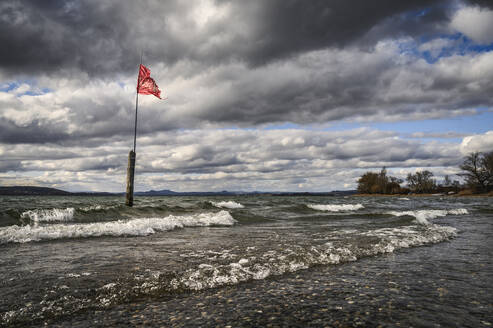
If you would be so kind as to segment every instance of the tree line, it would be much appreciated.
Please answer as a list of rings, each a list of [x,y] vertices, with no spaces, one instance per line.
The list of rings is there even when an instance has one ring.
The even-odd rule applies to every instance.
[[[462,178],[463,183],[456,179],[452,180],[450,176],[446,175],[443,182],[437,183],[432,172],[428,170],[419,171],[413,174],[409,173],[406,178],[407,186],[400,186],[405,180],[388,175],[385,167],[382,168],[380,172],[367,172],[359,178],[358,183],[357,192],[365,194],[397,194],[420,193],[484,193],[493,191],[493,151],[488,153],[478,152],[471,153],[464,158],[463,162],[459,167],[462,171],[456,175]]]

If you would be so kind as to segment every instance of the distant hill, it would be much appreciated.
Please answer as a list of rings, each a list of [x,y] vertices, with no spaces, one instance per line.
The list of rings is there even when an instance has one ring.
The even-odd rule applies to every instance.
[[[69,192],[53,188],[44,187],[28,186],[14,186],[10,187],[0,187],[0,195],[29,195],[71,195],[71,193]]]
[[[151,191],[141,192],[134,192],[134,195],[137,196],[159,196],[174,195],[178,195],[181,194],[170,190],[157,190],[159,191],[153,190],[149,190]]]
[[[343,196],[356,194],[356,190],[342,191],[320,192],[265,192],[255,191],[251,192],[237,191],[204,192],[176,192],[169,190],[152,190],[144,192],[135,192],[134,195],[137,196],[226,196],[249,195],[262,195],[285,196]]]
[[[153,190],[149,190],[151,191],[141,192],[135,192],[134,195],[137,196],[204,196],[227,195],[231,195],[248,194],[250,193],[240,192],[230,192],[226,191],[216,192],[176,192],[169,190],[158,190],[160,191]]]
[[[114,193],[100,192],[69,192],[62,190],[54,188],[45,187],[29,186],[17,186],[1,187],[0,185],[0,195],[17,196],[104,196],[119,195]]]

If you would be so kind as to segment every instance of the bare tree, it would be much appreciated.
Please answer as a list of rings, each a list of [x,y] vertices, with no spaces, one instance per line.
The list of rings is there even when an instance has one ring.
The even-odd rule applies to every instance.
[[[409,173],[406,180],[410,189],[415,192],[420,193],[432,192],[436,190],[436,182],[433,178],[432,180],[433,174],[431,171],[426,170],[422,171],[419,171],[414,174]]]
[[[493,189],[493,151],[490,152],[483,155],[482,164],[486,173],[487,183],[488,189]]]
[[[460,173],[459,175],[465,178],[466,182],[469,186],[477,191],[482,192],[487,191],[489,186],[493,185],[493,152],[487,153],[474,152],[466,156],[463,163],[460,167],[464,172]]]
[[[449,176],[450,175],[445,175],[444,178],[444,180],[442,184],[444,187],[448,187],[452,185],[452,181]]]

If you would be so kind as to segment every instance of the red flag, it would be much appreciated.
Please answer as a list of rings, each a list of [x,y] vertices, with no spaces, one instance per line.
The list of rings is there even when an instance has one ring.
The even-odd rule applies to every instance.
[[[155,82],[150,76],[150,70],[146,67],[144,65],[140,64],[140,66],[137,87],[137,92],[140,94],[147,94],[145,95],[151,94],[161,99],[160,95],[161,91],[160,91],[158,86]]]

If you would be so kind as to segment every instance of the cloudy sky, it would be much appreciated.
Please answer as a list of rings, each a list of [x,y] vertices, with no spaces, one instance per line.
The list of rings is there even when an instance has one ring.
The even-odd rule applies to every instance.
[[[432,170],[439,181],[447,174],[456,174],[464,156],[471,151],[493,151],[493,2],[487,0],[453,1],[420,0],[406,1],[382,0],[290,0],[252,1],[206,0],[184,1],[174,0],[116,1],[2,0],[0,6],[0,185],[40,185],[75,191],[124,191],[128,151],[132,148],[136,84],[140,53],[167,100],[160,100],[152,96],[139,96],[139,130],[137,142],[136,190],[165,189],[180,191],[260,190],[265,191],[326,191],[356,188],[356,179],[365,171],[376,171],[385,165],[392,175],[403,177],[409,172],[424,169]]]

